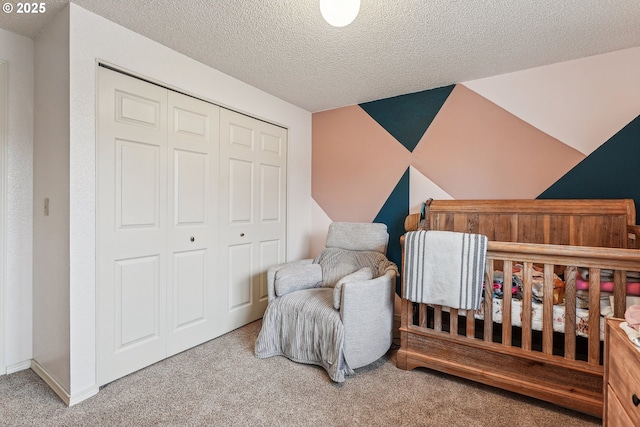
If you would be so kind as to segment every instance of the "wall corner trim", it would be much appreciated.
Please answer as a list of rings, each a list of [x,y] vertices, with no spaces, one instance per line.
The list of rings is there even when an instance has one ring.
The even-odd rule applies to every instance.
[[[99,388],[97,384],[86,389],[78,393],[71,394],[41,366],[36,360],[31,360],[31,369],[51,387],[53,391],[57,394],[66,405],[70,407],[83,401],[95,395],[99,392]]]
[[[7,309],[6,296],[6,275],[7,239],[6,235],[7,225],[7,173],[8,132],[7,128],[8,120],[8,66],[6,61],[0,59],[0,374],[8,373],[8,367],[5,366],[6,361],[5,357],[6,351],[5,347],[6,335],[6,316]]]

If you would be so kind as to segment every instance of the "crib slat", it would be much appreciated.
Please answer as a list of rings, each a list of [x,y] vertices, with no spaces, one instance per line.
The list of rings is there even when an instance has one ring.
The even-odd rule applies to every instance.
[[[475,336],[475,322],[474,317],[475,311],[473,310],[467,310],[466,313],[466,336],[469,338],[474,338]]]
[[[401,327],[405,327],[413,325],[413,316],[411,316],[412,309],[413,303],[403,297],[401,301],[402,306],[401,315]]]
[[[511,261],[504,261],[503,266],[503,288],[502,311],[502,342],[504,345],[511,346],[512,342],[512,329],[510,326],[512,323],[512,279],[513,273],[512,271],[513,267]]]
[[[438,305],[434,305],[434,328],[432,328],[436,331],[442,331],[442,306]]]
[[[555,268],[553,264],[544,264],[543,304],[543,337],[542,348],[544,354],[553,354],[553,302],[554,280],[554,270]]]
[[[577,266],[567,266],[565,273],[565,313],[564,338],[565,344],[564,346],[566,359],[575,360],[576,356],[576,284]]]
[[[418,304],[418,316],[419,326],[425,328],[427,327],[427,305],[425,304],[422,303]]]
[[[492,341],[493,329],[493,294],[492,290],[493,284],[494,261],[490,259],[486,259],[485,281],[485,285],[490,284],[485,287],[483,313],[484,322],[483,325],[483,341]]]
[[[614,273],[614,317],[619,318],[624,318],[626,307],[626,277],[627,271],[617,270]]]
[[[600,316],[593,315],[589,315],[588,336],[588,364],[599,364],[600,356]],[[600,276],[601,270],[598,268],[591,268],[589,274],[589,313],[599,313],[600,307]]]
[[[529,351],[532,349],[532,315],[531,311],[532,303],[532,274],[533,266],[532,262],[524,262],[523,283],[522,318],[522,349]]]
[[[449,333],[452,335],[457,335],[458,333],[458,309],[451,308],[450,311],[450,329]]]

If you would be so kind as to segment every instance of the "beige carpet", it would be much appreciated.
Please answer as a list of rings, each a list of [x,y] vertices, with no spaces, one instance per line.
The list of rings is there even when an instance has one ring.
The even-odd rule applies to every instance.
[[[0,425],[26,426],[148,426],[152,425],[189,426],[441,426],[600,426],[601,420],[531,399],[424,369],[405,371],[396,368],[394,353],[367,367],[359,369],[342,384],[332,383],[324,371],[318,367],[294,363],[280,356],[262,360],[254,358],[252,349],[262,322],[258,321],[109,384],[95,396],[69,409],[32,370],[28,370],[0,377]]]

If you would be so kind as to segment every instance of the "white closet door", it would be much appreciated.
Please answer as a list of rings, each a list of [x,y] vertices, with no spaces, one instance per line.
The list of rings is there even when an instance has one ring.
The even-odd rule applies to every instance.
[[[168,94],[169,122],[169,236],[168,289],[168,356],[199,344],[224,333],[220,319],[223,315],[222,306],[216,307],[217,297],[214,286],[219,279],[219,273],[215,267],[217,263],[218,227],[218,193],[219,107],[169,90]]]
[[[220,156],[221,204],[220,208],[221,240],[221,252],[220,257],[225,287],[222,291],[225,301],[225,323],[228,331],[262,317],[267,304],[266,271],[268,267],[285,261],[286,223],[286,170],[287,130],[229,110],[221,109]]]
[[[167,210],[167,94],[166,89],[99,67],[98,171],[97,175],[99,202],[97,207],[98,239],[98,337],[99,341],[98,380],[101,385],[162,359],[166,353]]]
[[[97,252],[98,262],[98,383],[102,385],[262,317],[267,302],[266,269],[285,260],[286,194],[286,130],[108,69],[99,67]]]

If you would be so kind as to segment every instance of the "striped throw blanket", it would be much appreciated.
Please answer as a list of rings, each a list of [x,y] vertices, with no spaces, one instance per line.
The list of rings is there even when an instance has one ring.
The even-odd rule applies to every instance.
[[[459,309],[471,309],[476,310],[480,307],[488,237],[476,234],[429,230],[420,230],[406,233],[405,240],[404,298],[414,302],[441,305]]]
[[[282,355],[298,363],[313,364],[323,367],[334,382],[345,382],[345,376],[355,373],[348,365],[344,356],[344,327],[340,317],[340,312],[333,307],[333,288],[326,287],[309,289],[290,293],[271,301],[268,305],[262,321],[262,327],[255,344],[255,355],[259,358],[266,358],[278,355]]]

